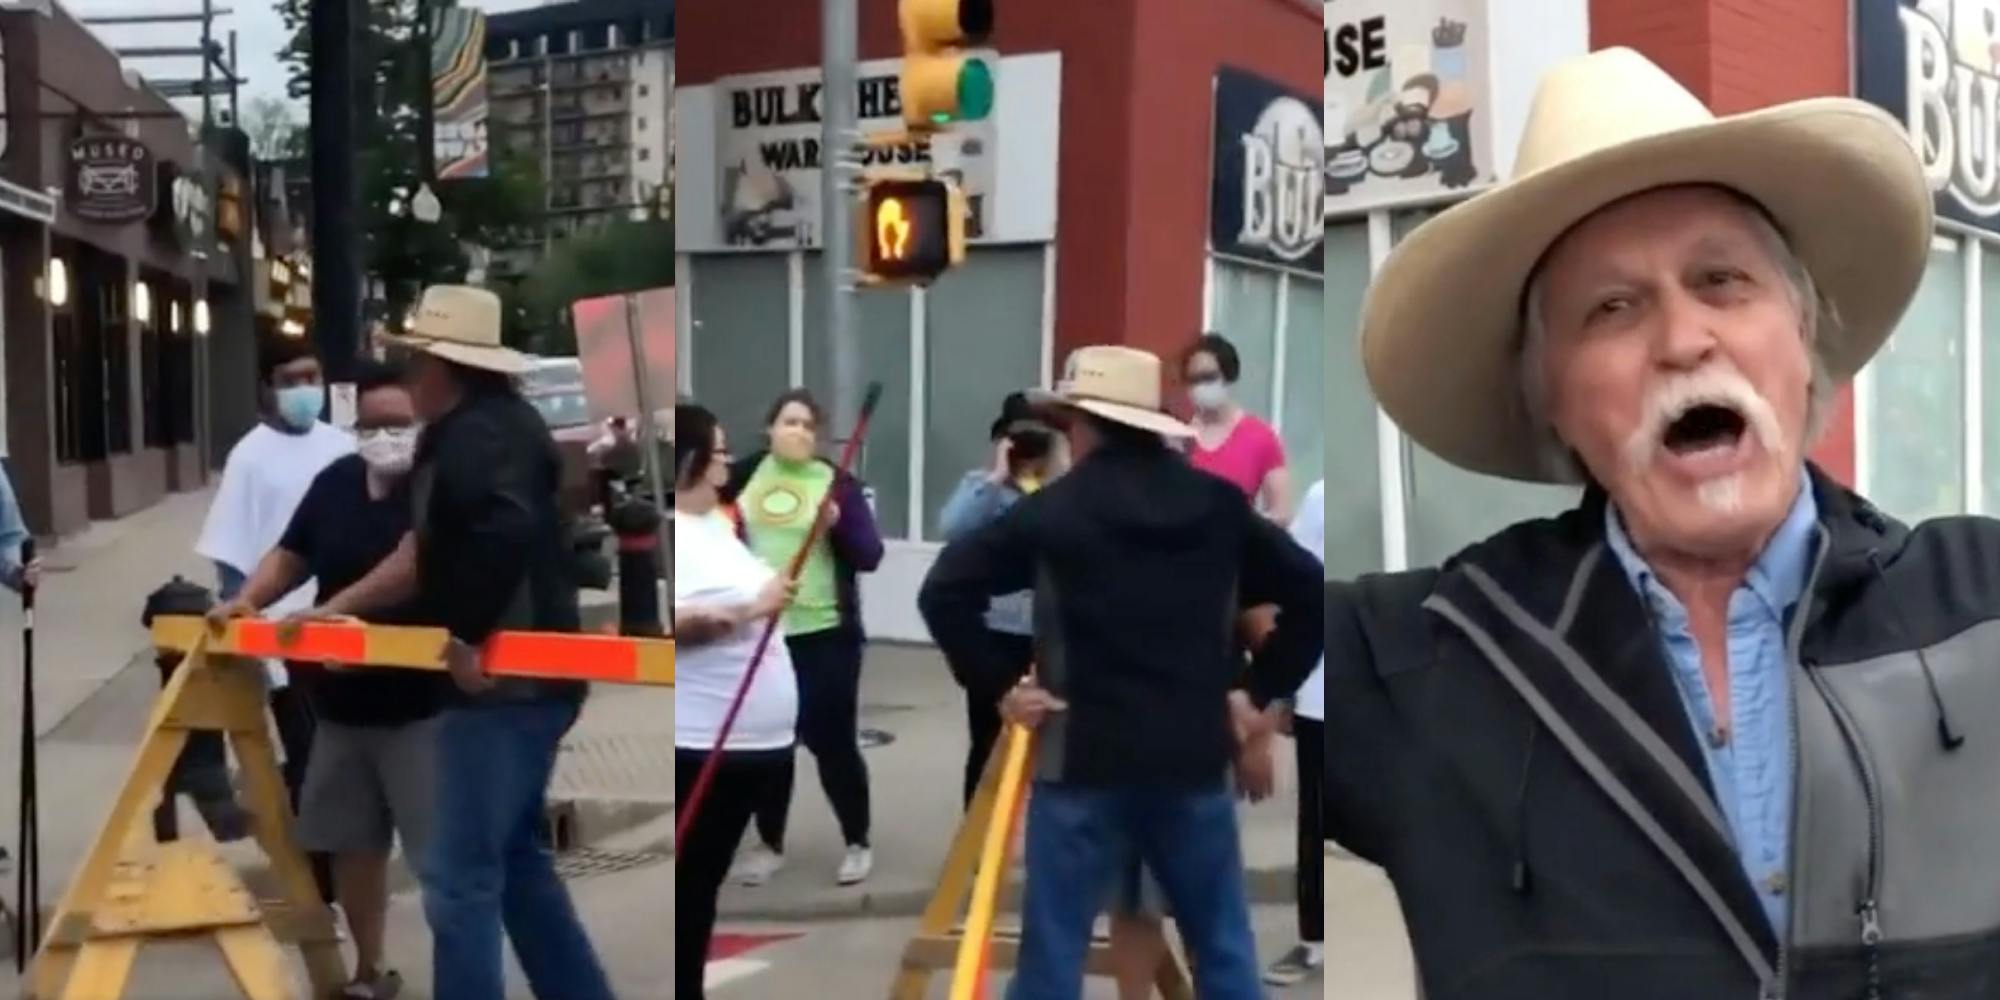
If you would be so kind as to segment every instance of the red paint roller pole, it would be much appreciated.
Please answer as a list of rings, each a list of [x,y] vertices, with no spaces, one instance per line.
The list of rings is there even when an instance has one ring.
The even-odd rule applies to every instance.
[[[677,804],[675,844],[683,843],[714,778],[725,745],[767,650],[780,623],[781,614],[768,619],[743,677],[720,727],[714,746],[704,762],[686,801]],[[881,383],[873,382],[867,387],[854,430],[846,442],[837,466],[836,480],[851,469],[882,392]],[[822,498],[805,542],[791,560],[785,572],[786,581],[796,581],[808,556],[826,528],[826,514],[836,491],[830,488]]]

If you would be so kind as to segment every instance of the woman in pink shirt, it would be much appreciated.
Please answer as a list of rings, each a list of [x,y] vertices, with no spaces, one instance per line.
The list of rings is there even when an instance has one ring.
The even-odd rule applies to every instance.
[[[1291,516],[1288,473],[1282,441],[1269,424],[1243,410],[1231,397],[1229,389],[1240,377],[1240,359],[1233,345],[1220,335],[1206,334],[1183,354],[1182,365],[1197,435],[1188,448],[1192,464],[1237,485],[1268,518],[1288,524]]]

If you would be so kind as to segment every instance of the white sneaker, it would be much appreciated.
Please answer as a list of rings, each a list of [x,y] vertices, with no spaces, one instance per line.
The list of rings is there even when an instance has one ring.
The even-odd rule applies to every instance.
[[[849,846],[838,869],[837,884],[843,886],[849,886],[861,883],[867,879],[872,871],[872,850],[866,847]]]
[[[1324,963],[1323,945],[1315,943],[1301,943],[1293,948],[1266,970],[1262,980],[1268,985],[1282,988],[1296,985],[1317,974]]]
[[[766,885],[784,865],[784,855],[772,851],[760,843],[745,852],[731,874],[731,878],[744,887],[756,888]]]

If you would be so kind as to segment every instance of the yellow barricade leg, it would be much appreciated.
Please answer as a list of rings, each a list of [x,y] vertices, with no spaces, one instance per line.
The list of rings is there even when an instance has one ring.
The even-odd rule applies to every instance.
[[[25,996],[42,999],[108,1000],[122,995],[139,950],[148,941],[208,938],[215,944],[243,995],[258,1000],[284,1000],[294,996],[280,940],[300,943],[315,996],[329,996],[347,979],[328,909],[320,902],[307,864],[292,838],[291,811],[265,724],[263,668],[254,661],[208,656],[206,640],[197,637],[155,706],[132,769],[92,847],[66,889],[31,968]],[[146,817],[165,790],[167,778],[191,731],[225,731],[242,765],[257,840],[272,860],[286,897],[283,913],[265,912],[208,839],[153,844]]]
[[[962,953],[971,954],[965,938],[969,933],[990,935],[984,967],[987,971],[1013,969],[1018,959],[1020,929],[996,927],[994,918],[999,898],[1004,895],[1007,863],[1005,848],[1021,801],[1003,802],[1003,795],[1020,795],[1027,779],[1029,752],[1025,733],[1016,744],[1016,729],[1009,727],[1006,738],[997,742],[978,787],[950,847],[935,889],[905,950],[890,996],[894,1000],[925,1000],[934,974],[961,968]],[[1192,984],[1171,949],[1164,955],[1154,982],[1164,1000],[1193,1000]],[[1086,970],[1090,976],[1112,976],[1108,939],[1093,940]],[[965,989],[976,984],[955,980],[953,997],[980,995]],[[993,868],[982,872],[982,846]]]

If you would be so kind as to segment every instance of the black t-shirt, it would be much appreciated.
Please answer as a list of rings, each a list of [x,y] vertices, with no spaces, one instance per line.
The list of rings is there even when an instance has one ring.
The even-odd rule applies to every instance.
[[[411,525],[411,503],[407,491],[400,487],[378,500],[368,496],[365,463],[358,455],[347,455],[327,467],[313,480],[278,545],[301,558],[317,582],[320,601],[359,581],[394,550]],[[385,668],[357,668],[353,670],[308,670],[302,684],[318,716],[338,724],[358,726],[393,726],[421,720],[441,710],[445,678],[432,672]],[[404,612],[393,612],[370,617],[377,624],[399,624],[410,620]]]

